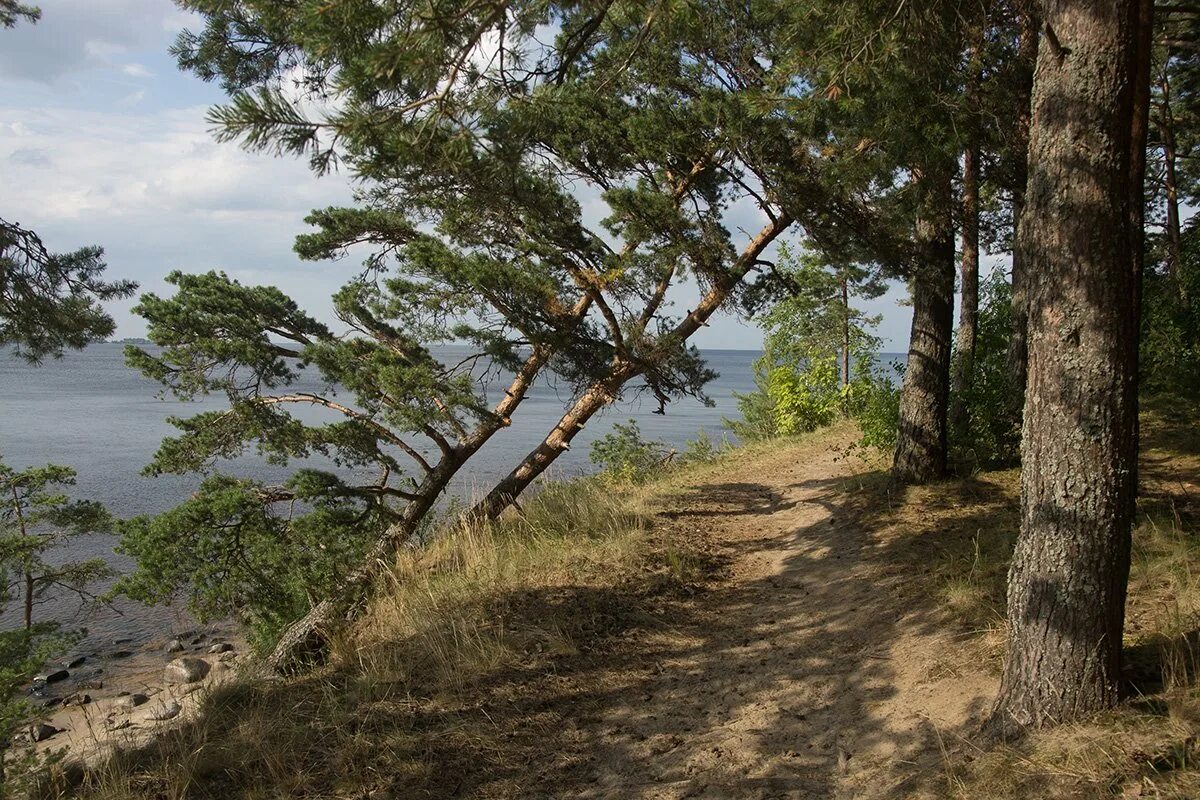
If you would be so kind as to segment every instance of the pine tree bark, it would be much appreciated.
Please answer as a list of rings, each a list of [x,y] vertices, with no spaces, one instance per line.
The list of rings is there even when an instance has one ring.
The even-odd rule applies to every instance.
[[[1050,0],[1043,4],[1045,31],[1035,76],[1027,200],[1018,246],[1026,260],[1029,295],[1029,362],[1022,445],[1021,530],[1009,573],[1008,606],[1009,634],[1000,693],[987,727],[997,736],[1012,737],[1025,729],[1070,721],[1113,705],[1119,698],[1122,631],[1136,481],[1138,260],[1140,248],[1141,177],[1136,150],[1144,147],[1144,124],[1139,135],[1140,60],[1149,56],[1143,31],[1146,0]]]
[[[963,153],[963,190],[961,238],[962,242],[962,256],[960,274],[961,297],[960,312],[955,344],[957,353],[953,385],[954,392],[950,415],[950,423],[957,437],[964,442],[968,438],[970,421],[966,398],[973,384],[975,354],[978,326],[979,286],[979,191],[980,169],[978,144],[973,142]]]
[[[564,452],[568,450],[574,437],[595,414],[614,400],[627,382],[642,373],[642,366],[618,358],[614,360],[607,375],[596,381],[582,393],[541,442],[472,509],[471,516],[477,519],[495,520]],[[686,342],[721,307],[750,270],[764,249],[793,223],[791,214],[780,213],[759,231],[727,272],[709,288],[700,301],[671,331],[670,337],[679,343]]]
[[[954,291],[955,255],[951,213],[952,193],[950,173],[946,171],[940,174],[923,176],[923,213],[917,224],[917,237],[923,260],[912,277],[912,299],[913,315],[907,363],[900,401],[899,426],[892,470],[894,479],[906,483],[924,483],[943,477],[947,466],[947,429]]]
[[[1028,353],[1027,337],[1028,311],[1024,257],[1016,243],[1020,236],[1020,227],[1025,211],[1025,196],[1028,173],[1028,149],[1032,99],[1033,69],[1038,53],[1038,15],[1031,0],[1027,0],[1021,11],[1021,26],[1018,53],[1018,58],[1022,68],[1016,112],[1016,124],[1014,148],[1014,180],[1012,192],[1013,246],[1011,276],[1012,298],[1012,320],[1009,345],[1006,357],[1006,372],[1008,376],[1011,416],[1019,422],[1024,402]]]

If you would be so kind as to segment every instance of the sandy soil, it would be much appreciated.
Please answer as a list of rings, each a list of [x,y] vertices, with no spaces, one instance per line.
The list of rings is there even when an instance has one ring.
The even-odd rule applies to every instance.
[[[725,578],[693,598],[661,609],[667,622],[629,635],[566,679],[556,710],[565,724],[559,738],[559,769],[547,769],[526,795],[601,798],[877,798],[906,796],[940,767],[942,751],[973,731],[996,689],[995,668],[968,662],[956,649],[954,630],[910,571],[922,552],[911,552],[911,536],[894,535],[877,510],[866,507],[848,480],[860,464],[838,458],[845,443],[835,437],[812,449],[754,460],[693,484],[661,510],[660,521],[708,540],[714,556],[726,562]],[[796,464],[798,452],[811,459]]]
[[[80,667],[71,670],[70,679],[47,686],[32,702],[52,704],[40,721],[55,728],[59,732],[33,746],[41,753],[58,753],[87,761],[114,746],[127,747],[140,745],[164,728],[190,718],[204,693],[233,675],[247,648],[230,623],[178,632],[166,639],[153,641],[134,651],[122,650],[126,645],[115,643],[111,652],[88,653]],[[201,680],[185,684],[173,684],[165,680],[164,669],[172,659],[184,656],[201,658],[211,666],[207,676]],[[169,719],[156,719],[176,702],[181,710]],[[168,653],[165,646],[172,639],[179,641],[183,650]],[[233,649],[212,655],[209,650],[215,645],[224,643]],[[134,707],[127,698],[142,694],[146,699]],[[28,732],[18,739],[18,746],[31,746]]]

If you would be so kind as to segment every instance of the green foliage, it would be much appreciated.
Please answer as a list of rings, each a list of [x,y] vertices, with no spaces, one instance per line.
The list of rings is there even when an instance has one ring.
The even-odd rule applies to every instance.
[[[0,27],[10,28],[15,26],[20,19],[29,22],[35,22],[39,20],[41,15],[41,10],[37,7],[26,5],[15,0],[0,0]]]
[[[644,439],[637,422],[632,419],[625,423],[616,423],[611,432],[593,442],[589,458],[599,469],[599,478],[613,484],[642,484],[681,468],[691,465],[711,463],[732,449],[733,445],[725,440],[716,443],[702,427],[695,440],[688,442],[682,454],[659,441]]]
[[[115,328],[112,318],[101,307],[100,302],[130,296],[137,285],[129,281],[106,282],[101,277],[106,268],[101,248],[91,247],[65,254],[51,254],[36,233],[0,219],[0,345],[14,346],[18,355],[34,363],[47,356],[59,357],[66,348],[78,349],[111,335]]]
[[[72,500],[61,490],[74,484],[75,472],[57,464],[17,471],[0,461],[0,612],[16,600],[22,612],[22,627],[0,632],[0,760],[19,726],[29,719],[32,710],[21,695],[36,671],[52,656],[61,652],[74,636],[59,631],[56,624],[39,621],[32,615],[38,601],[51,591],[74,592],[86,598],[88,586],[113,574],[101,558],[67,563],[48,554],[67,546],[71,539],[111,528],[111,517],[98,503]],[[5,788],[4,772],[0,768],[0,794]]]
[[[776,430],[779,435],[788,436],[811,431],[829,424],[839,415],[844,398],[836,363],[833,358],[816,356],[808,359],[803,368],[782,365],[771,367],[768,373],[767,391],[772,402]]]
[[[137,569],[121,578],[114,590],[146,603],[170,602],[184,586],[190,610],[201,620],[236,617],[250,628],[254,645],[268,647],[283,627],[303,614],[315,601],[336,590],[338,578],[361,560],[364,550],[386,527],[387,517],[373,509],[369,499],[353,501],[338,496],[348,490],[334,475],[299,470],[284,488],[272,489],[255,482],[218,475],[206,479],[196,493],[182,505],[155,517],[137,517],[121,524],[122,540],[118,551],[134,557]],[[294,507],[306,509],[306,513],[291,514]]]
[[[1019,462],[1021,433],[1019,415],[1013,410],[1007,365],[1007,356],[1012,327],[1012,291],[1003,271],[999,269],[982,282],[972,380],[964,398],[969,420],[964,439],[960,440],[952,433],[951,448],[962,463],[991,469],[1012,466]]]
[[[642,483],[663,473],[667,469],[672,452],[662,442],[643,439],[637,421],[630,420],[626,423],[616,423],[612,431],[594,442],[591,447],[590,460],[600,468],[600,475],[605,479],[614,483]]]
[[[781,245],[778,260],[773,269],[773,281],[758,284],[744,296],[743,303],[752,311],[764,310],[756,318],[764,333],[764,349],[781,362],[798,363],[813,356],[828,357],[840,356],[847,348],[852,355],[875,352],[879,347],[879,340],[870,333],[879,322],[879,315],[867,315],[855,308],[852,300],[876,298],[887,289],[877,270],[864,265],[833,263],[811,250],[796,254],[786,245]]]
[[[899,423],[900,389],[903,379],[903,367],[897,364],[895,376],[890,376],[876,364],[874,358],[863,358],[855,363],[855,376],[851,384],[851,412],[860,427],[861,435],[856,447],[870,449],[877,453],[890,454],[895,450]]]
[[[1141,390],[1148,394],[1175,394],[1191,398],[1200,393],[1200,269],[1200,228],[1193,222],[1185,229],[1181,238],[1181,259],[1174,279],[1160,268],[1147,271],[1144,281],[1144,295],[1140,346]]]

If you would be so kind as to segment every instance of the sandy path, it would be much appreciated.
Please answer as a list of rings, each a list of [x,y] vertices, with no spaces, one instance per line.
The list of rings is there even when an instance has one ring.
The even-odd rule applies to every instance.
[[[853,488],[846,485],[855,463],[836,458],[844,442],[835,437],[811,449],[758,460],[689,486],[665,514],[680,526],[706,534],[730,563],[728,578],[669,611],[669,623],[621,643],[605,679],[610,691],[592,703],[575,741],[587,755],[586,783],[567,792],[579,797],[652,798],[900,797],[909,793],[913,776],[939,770],[941,737],[951,741],[968,731],[995,691],[995,678],[979,667],[963,664],[933,597],[896,568],[897,535],[858,508]],[[795,463],[797,452],[811,460]]]

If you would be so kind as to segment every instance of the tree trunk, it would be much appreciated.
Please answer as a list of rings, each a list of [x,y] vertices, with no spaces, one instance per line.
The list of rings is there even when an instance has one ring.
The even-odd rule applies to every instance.
[[[24,574],[24,626],[27,631],[32,629],[33,606],[35,586],[34,577],[31,572],[27,571]]]
[[[1034,64],[1038,54],[1038,16],[1029,0],[1021,12],[1021,28],[1018,52],[1018,58],[1022,66],[1021,82],[1016,111],[1016,131],[1013,156],[1015,160],[1012,204],[1013,244],[1011,281],[1012,293],[1012,324],[1006,360],[1006,370],[1009,380],[1010,414],[1019,422],[1024,403],[1028,353],[1027,335],[1028,319],[1028,304],[1024,258],[1017,244],[1025,208],[1025,198],[1028,170],[1028,150]]]
[[[1138,142],[1139,59],[1149,56],[1142,33],[1144,0],[1053,0],[1044,4],[1046,37],[1039,55],[1035,80],[1026,211],[1017,244],[1026,259],[1030,307],[1028,387],[1024,410],[1021,529],[1009,574],[1008,603],[1009,635],[1000,693],[988,726],[994,734],[1009,737],[1025,729],[1070,721],[1113,705],[1119,697],[1121,643],[1136,481],[1137,275],[1141,231],[1133,224],[1140,214],[1141,179],[1135,149],[1144,147],[1144,126]]]
[[[973,385],[975,349],[977,337],[979,297],[979,181],[980,177],[979,150],[976,142],[965,150],[963,159],[962,256],[960,276],[961,292],[960,316],[956,337],[957,359],[954,376],[954,395],[950,413],[951,426],[960,441],[966,441],[969,435],[969,411],[965,398]]]
[[[842,362],[841,366],[843,387],[848,387],[850,383],[850,321],[849,282],[847,277],[843,275],[840,282],[842,310]]]
[[[362,606],[376,577],[389,566],[402,546],[415,534],[423,520],[458,471],[495,433],[509,425],[511,417],[551,354],[547,348],[537,347],[529,355],[490,417],[479,425],[469,439],[460,443],[434,466],[416,490],[416,498],[406,505],[399,520],[372,547],[360,566],[343,579],[339,593],[321,600],[307,614],[284,631],[270,656],[264,662],[265,672],[277,674],[292,673],[324,660],[331,637]],[[586,297],[579,300],[572,311],[581,320],[591,304]]]
[[[909,351],[900,401],[899,426],[892,470],[893,478],[906,483],[922,483],[938,479],[945,474],[947,463],[947,425],[950,370],[955,261],[953,227],[950,221],[952,194],[950,174],[947,170],[943,175],[923,177],[924,193],[922,215],[917,224],[917,238],[924,258],[912,279],[913,315]]]
[[[569,447],[574,437],[593,416],[615,398],[627,381],[642,373],[642,368],[618,359],[612,365],[608,374],[594,383],[582,394],[541,442],[474,507],[471,517],[494,520]],[[781,213],[773,219],[752,239],[726,274],[709,288],[695,308],[688,313],[665,337],[684,344],[716,312],[750,270],[764,249],[792,224],[793,220],[789,214]]]
[[[1161,96],[1158,120],[1158,131],[1163,153],[1166,212],[1167,249],[1165,262],[1169,278],[1177,285],[1178,272],[1181,255],[1181,226],[1178,194],[1177,157],[1177,144],[1175,134],[1175,125],[1171,103],[1171,86],[1164,67],[1159,84]]]

